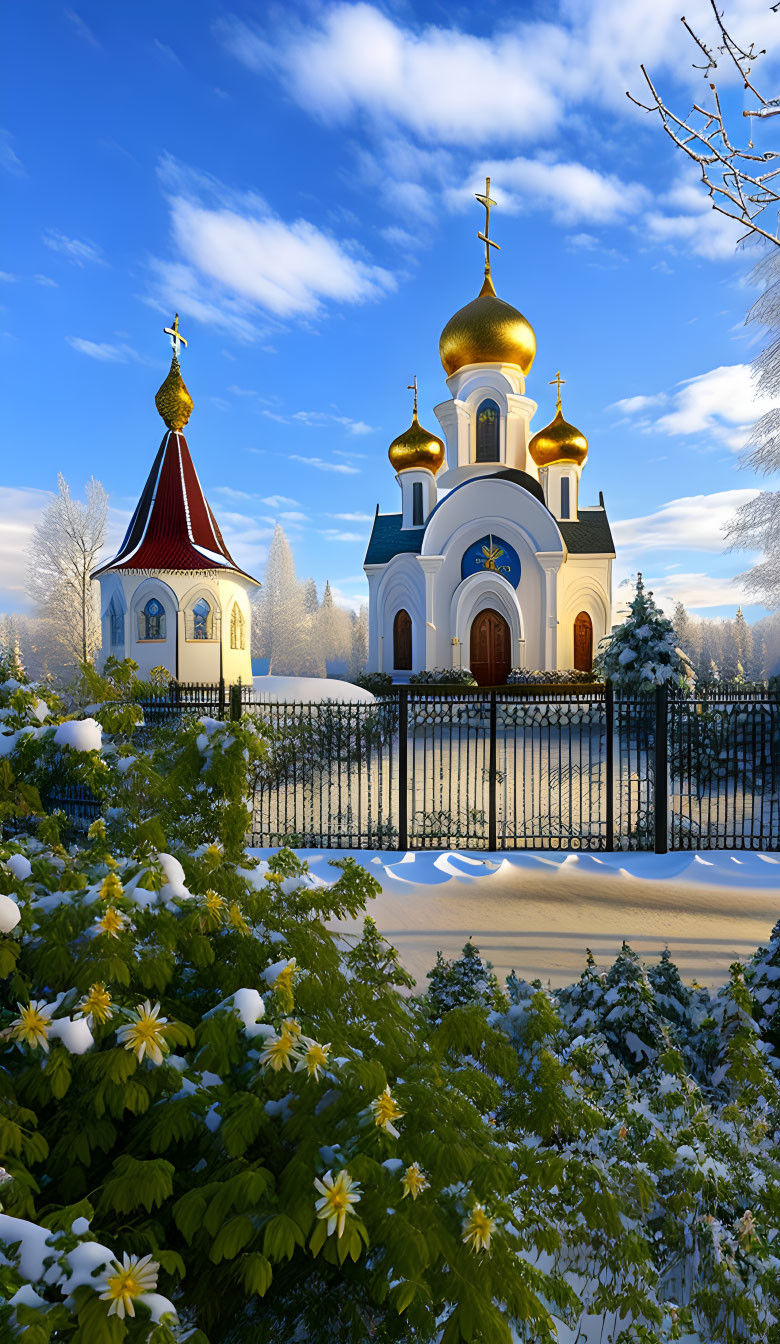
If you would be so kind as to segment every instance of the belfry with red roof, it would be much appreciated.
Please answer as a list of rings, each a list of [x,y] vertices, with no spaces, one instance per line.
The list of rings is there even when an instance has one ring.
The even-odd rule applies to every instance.
[[[141,677],[161,665],[180,682],[251,681],[250,594],[259,584],[234,562],[203,492],[183,431],[194,406],[181,374],[178,354],[185,340],[178,331],[178,314],[171,328],[165,328],[174,349],[170,370],[154,400],[167,429],[117,556],[97,568],[92,575],[100,581],[103,640],[102,663],[109,655],[136,660]]]

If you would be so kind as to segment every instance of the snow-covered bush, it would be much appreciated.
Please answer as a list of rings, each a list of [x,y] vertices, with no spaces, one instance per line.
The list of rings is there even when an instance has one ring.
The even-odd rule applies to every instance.
[[[507,677],[507,684],[528,685],[541,684],[545,685],[560,684],[587,684],[595,682],[596,678],[594,672],[572,669],[544,669],[536,670],[525,668],[516,668],[511,670]]]
[[[642,575],[638,574],[635,597],[629,605],[629,616],[623,624],[614,627],[610,636],[603,642],[594,664],[594,671],[597,676],[611,681],[615,687],[629,691],[650,692],[657,686],[665,685],[685,689],[692,685],[693,675],[687,656],[677,646],[677,636],[672,624],[655,604],[652,593],[645,592]]]
[[[440,685],[463,686],[469,687],[478,685],[469,668],[434,668],[420,670],[412,675],[409,679],[409,685]]]

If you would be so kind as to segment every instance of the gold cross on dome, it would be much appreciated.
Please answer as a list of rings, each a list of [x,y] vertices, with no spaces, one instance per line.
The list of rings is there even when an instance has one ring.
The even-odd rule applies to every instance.
[[[174,357],[178,360],[180,348],[182,344],[187,347],[188,343],[186,339],[180,335],[178,328],[179,318],[178,312],[175,317],[171,328],[165,328],[163,332],[171,337],[171,343],[174,353]]]
[[[476,198],[484,207],[486,212],[485,231],[477,233],[479,238],[485,243],[485,271],[486,275],[490,273],[490,248],[494,247],[500,251],[500,246],[489,237],[489,228],[490,208],[497,204],[490,196],[490,179],[489,175],[486,179],[485,194],[475,193]]]
[[[413,414],[416,418],[418,407],[418,396],[417,377],[415,373],[412,385],[408,385],[407,390],[413,390],[414,394]]]
[[[557,385],[557,404],[559,410],[561,406],[561,386],[565,383],[565,379],[562,378],[559,370],[554,379],[550,380],[549,385]]]

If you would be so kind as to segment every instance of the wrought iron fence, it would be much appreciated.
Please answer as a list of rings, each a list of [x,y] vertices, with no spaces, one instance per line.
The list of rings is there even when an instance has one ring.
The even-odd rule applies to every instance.
[[[188,717],[238,718],[243,712],[253,714],[268,732],[268,752],[252,777],[253,813],[250,842],[264,847],[288,843],[312,848],[626,850],[780,849],[780,692],[765,685],[703,687],[692,697],[660,690],[650,697],[614,693],[609,685],[524,685],[484,689],[425,686],[398,687],[371,703],[284,703],[258,699],[251,687],[176,684],[143,701],[146,724],[180,724]],[[99,814],[97,800],[83,796],[46,799],[81,822]]]

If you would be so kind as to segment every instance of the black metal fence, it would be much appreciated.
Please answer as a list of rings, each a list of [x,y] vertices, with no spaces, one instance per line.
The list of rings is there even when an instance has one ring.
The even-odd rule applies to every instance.
[[[145,723],[176,725],[191,717],[237,718],[244,712],[256,716],[268,731],[268,752],[251,781],[253,796],[252,844],[265,847],[288,843],[310,848],[544,850],[780,849],[780,693],[776,687],[714,685],[687,696],[660,689],[650,697],[613,692],[611,685],[527,685],[482,689],[423,686],[400,687],[370,703],[281,703],[256,698],[253,688],[221,683],[215,686],[175,685],[143,700]],[[98,814],[96,799],[49,800],[84,823]]]

